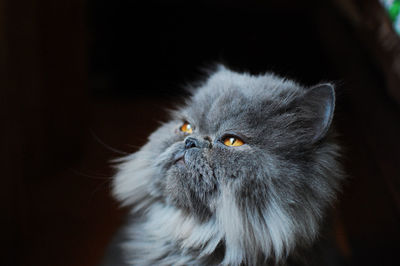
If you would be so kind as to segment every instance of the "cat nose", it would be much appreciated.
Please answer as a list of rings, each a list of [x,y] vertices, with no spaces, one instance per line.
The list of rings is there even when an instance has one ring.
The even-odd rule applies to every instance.
[[[196,147],[200,147],[200,144],[198,140],[194,138],[190,137],[187,137],[185,140],[185,149],[195,148]]]
[[[212,146],[211,142],[211,138],[207,136],[203,138],[197,138],[192,136],[188,136],[184,141],[185,149],[198,148],[211,148]]]

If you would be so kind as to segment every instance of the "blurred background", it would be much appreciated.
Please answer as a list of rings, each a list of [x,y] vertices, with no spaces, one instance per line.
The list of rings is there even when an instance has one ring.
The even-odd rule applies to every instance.
[[[398,265],[400,228],[400,80],[399,1],[356,0],[304,1],[288,0],[204,1],[52,0],[0,1],[0,141],[1,145],[0,226],[1,234],[0,260],[2,265],[98,265],[111,238],[121,223],[126,212],[110,196],[110,178],[114,173],[111,160],[135,151],[145,142],[147,137],[166,117],[164,110],[185,98],[184,85],[202,79],[204,68],[219,61],[232,69],[256,74],[271,71],[309,86],[325,80],[337,84],[337,108],[335,117],[344,154],[342,160],[349,178],[335,207],[334,232],[341,253],[350,265]]]

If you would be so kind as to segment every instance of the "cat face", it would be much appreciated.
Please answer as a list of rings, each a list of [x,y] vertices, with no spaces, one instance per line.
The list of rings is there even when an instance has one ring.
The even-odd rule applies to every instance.
[[[123,203],[135,205],[137,209],[145,208],[158,201],[180,210],[187,216],[194,217],[201,223],[216,219],[230,256],[245,256],[246,250],[256,250],[266,256],[280,257],[291,250],[296,242],[311,242],[316,235],[319,222],[327,205],[332,201],[341,176],[336,160],[338,147],[332,141],[330,127],[334,106],[334,91],[331,85],[325,84],[310,88],[304,88],[295,83],[271,75],[257,76],[236,73],[221,67],[186,101],[184,106],[173,112],[171,121],[163,125],[150,136],[149,141],[141,150],[126,159],[115,179],[114,193]]]

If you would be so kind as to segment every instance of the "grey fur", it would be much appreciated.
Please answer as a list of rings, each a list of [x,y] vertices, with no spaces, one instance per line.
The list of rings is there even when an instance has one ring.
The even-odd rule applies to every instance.
[[[173,112],[171,121],[164,124],[151,135],[148,142],[137,152],[123,159],[113,183],[113,194],[124,205],[130,206],[133,219],[127,226],[126,232],[128,239],[123,245],[127,263],[131,265],[242,265],[274,264],[284,265],[297,251],[311,246],[318,236],[322,220],[327,209],[334,199],[343,175],[337,160],[339,148],[333,139],[333,131],[330,127],[334,106],[334,92],[332,84],[323,84],[309,89],[271,74],[256,76],[240,74],[219,66],[217,71],[195,90],[184,106]],[[227,147],[221,142],[222,136],[233,134],[244,140],[245,144],[238,147]],[[193,133],[189,135],[178,130],[185,120],[194,126]],[[188,136],[195,139],[198,146],[185,149],[185,140]],[[176,162],[177,153],[184,153],[185,165]]]

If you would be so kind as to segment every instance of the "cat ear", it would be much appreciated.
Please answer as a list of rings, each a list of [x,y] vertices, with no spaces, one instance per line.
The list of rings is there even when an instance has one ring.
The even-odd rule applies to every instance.
[[[328,83],[320,84],[310,88],[306,93],[304,97],[305,102],[311,112],[312,120],[312,124],[313,136],[312,141],[316,142],[325,136],[329,129],[331,124],[334,112],[335,104],[335,93],[333,85]]]

